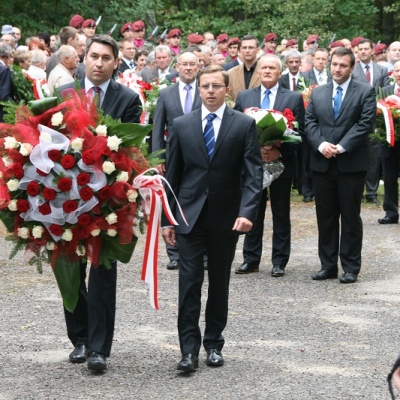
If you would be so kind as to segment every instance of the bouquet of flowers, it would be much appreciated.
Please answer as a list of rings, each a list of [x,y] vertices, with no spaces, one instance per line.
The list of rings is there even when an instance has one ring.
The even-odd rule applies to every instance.
[[[149,89],[145,89],[144,94],[145,92],[145,109],[149,114],[150,118],[154,118],[154,113],[159,95],[160,90],[167,87],[172,85],[173,82],[170,82],[166,79],[161,79],[163,80],[156,79],[154,83],[152,84],[148,84],[152,87]]]
[[[26,104],[30,101],[41,99],[49,96],[47,81],[44,79],[35,79],[30,76],[29,75],[26,70],[23,69],[19,66],[14,65],[12,68],[12,81],[15,93],[18,101],[24,101]]]
[[[302,138],[293,130],[298,128],[298,124],[295,120],[292,110],[286,108],[283,113],[275,110],[265,110],[254,107],[245,110],[246,114],[252,117],[256,120],[256,124],[259,141],[261,147],[270,146],[280,146],[282,142],[293,143],[300,143]],[[284,169],[284,164],[279,160],[263,163],[263,188],[270,186],[272,182],[280,176]]]
[[[374,133],[370,134],[370,139],[376,139],[389,145],[394,146],[395,141],[400,139],[400,98],[395,95],[391,95],[385,98],[383,98],[381,90],[377,102],[377,113]]]
[[[298,90],[301,94],[303,99],[305,109],[306,108],[307,108],[310,98],[313,89],[318,86],[317,84],[307,85],[306,81],[305,81],[304,77],[300,76],[298,80]]]
[[[140,148],[143,139],[152,127],[135,124],[123,124],[103,115],[97,110],[93,99],[86,97],[83,92],[71,90],[62,103],[60,98],[48,98],[17,107],[15,111],[15,124],[0,124],[0,218],[5,225],[15,246],[10,258],[20,250],[25,250],[31,254],[30,264],[36,264],[40,273],[43,262],[51,262],[66,308],[72,311],[75,307],[78,298],[80,261],[90,259],[92,264],[110,266],[110,260],[116,259],[125,263],[130,260],[137,240],[133,231],[134,216],[138,209],[138,185],[134,185],[134,178],[148,170],[149,164]]]

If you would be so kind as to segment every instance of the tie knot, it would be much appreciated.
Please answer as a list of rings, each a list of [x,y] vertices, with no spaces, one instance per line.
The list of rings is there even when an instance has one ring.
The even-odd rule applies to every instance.
[[[191,85],[185,85],[184,88],[184,90],[189,91],[193,88],[192,87]]]
[[[100,87],[94,86],[92,87],[94,88],[92,88],[95,93],[98,94],[100,93],[101,89]]]
[[[271,94],[271,92],[268,88],[267,90],[266,88],[265,95],[267,95]]]
[[[207,121],[209,121],[209,122],[214,120],[217,116],[216,114],[212,113],[208,114],[206,117]]]
[[[367,64],[366,66],[365,64],[365,69],[368,70],[369,70],[370,66]]]
[[[337,92],[340,93],[341,93],[343,89],[342,90],[341,86],[338,86],[337,88]]]

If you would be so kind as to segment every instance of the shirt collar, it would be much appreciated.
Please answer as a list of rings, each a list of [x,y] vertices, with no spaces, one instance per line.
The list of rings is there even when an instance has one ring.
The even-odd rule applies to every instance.
[[[348,88],[349,84],[351,80],[351,76],[349,79],[341,84],[340,85],[333,80],[332,79],[333,85],[334,92],[335,91],[337,91],[337,87],[340,86],[343,90],[343,92],[346,92]]]
[[[272,95],[276,96],[277,91],[279,86],[279,83],[276,84],[276,85],[269,89]],[[265,86],[261,85],[261,92],[263,98],[267,89]]]
[[[218,118],[222,119],[226,106],[226,103],[223,103],[223,105],[215,111],[213,112],[209,111],[203,104],[201,108],[201,112],[202,120],[204,120],[207,116],[208,114],[212,113],[216,114]]]
[[[90,89],[91,89],[95,86],[96,86],[100,87],[105,96],[105,94],[108,88],[110,81],[110,79],[105,82],[101,83],[103,84],[97,85],[93,84],[86,76],[85,81],[85,92],[88,93]]]
[[[179,80],[178,82],[179,86],[180,91],[181,90],[184,90],[184,88],[186,85],[190,85],[194,91],[195,89],[196,91],[196,81],[197,83],[196,78],[193,82],[189,83],[185,83]]]

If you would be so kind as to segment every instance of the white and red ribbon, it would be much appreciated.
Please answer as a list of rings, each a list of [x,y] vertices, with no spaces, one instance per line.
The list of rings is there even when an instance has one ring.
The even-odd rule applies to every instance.
[[[377,108],[379,108],[382,112],[384,118],[386,131],[386,138],[388,142],[389,142],[391,146],[394,146],[395,138],[395,131],[394,127],[393,116],[390,107],[382,100],[378,100],[377,104]]]
[[[186,219],[173,191],[168,182],[163,176],[159,175],[157,168],[150,168],[134,178],[133,185],[139,192],[143,200],[145,213],[149,216],[148,228],[147,232],[141,279],[149,284],[150,305],[155,309],[159,310],[158,299],[158,282],[157,273],[159,228],[160,204],[161,204],[168,219],[172,225],[178,225],[173,215],[169,205],[163,182],[165,182],[173,194],[176,200],[178,208],[183,218],[184,222],[188,225]],[[156,175],[145,175],[149,172],[156,172]]]

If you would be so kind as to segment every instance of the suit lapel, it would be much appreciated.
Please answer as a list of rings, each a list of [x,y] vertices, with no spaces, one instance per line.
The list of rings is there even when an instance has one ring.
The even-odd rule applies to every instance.
[[[109,110],[112,106],[114,103],[117,96],[118,96],[119,88],[118,84],[116,83],[111,79],[104,98],[102,105],[102,109],[106,115],[110,113]]]
[[[210,162],[212,162],[213,158],[215,157],[220,145],[230,128],[234,120],[234,114],[231,109],[227,106],[226,106],[221,123],[221,125],[218,134],[213,155]],[[205,145],[204,143],[204,147],[205,149]]]
[[[333,107],[332,95],[333,93],[333,83],[331,82],[327,84],[325,88],[326,89],[325,94],[325,101],[327,105],[328,110],[330,110],[330,114],[332,119],[335,120],[334,116]]]
[[[183,115],[184,113],[181,102],[180,98],[179,87],[179,83],[177,83],[173,86],[172,87],[171,92],[171,96],[176,109],[178,115]]]
[[[279,85],[276,96],[273,109],[278,110],[280,110],[282,102],[284,99],[285,90],[288,90],[283,88]]]
[[[210,162],[209,161],[207,152],[204,139],[203,132],[201,114],[201,108],[199,108],[194,111],[191,115],[192,131],[195,137],[195,139],[198,143],[198,147],[206,160],[208,164]]]
[[[258,104],[258,107],[262,108],[261,107],[261,85],[253,89],[251,93],[252,98],[251,100],[251,104]]]
[[[353,80],[351,80],[347,89],[346,94],[341,105],[341,106],[337,120],[338,119],[340,118],[343,111],[346,107],[347,105],[350,101],[352,97],[355,93],[356,89],[354,85],[353,84]]]

